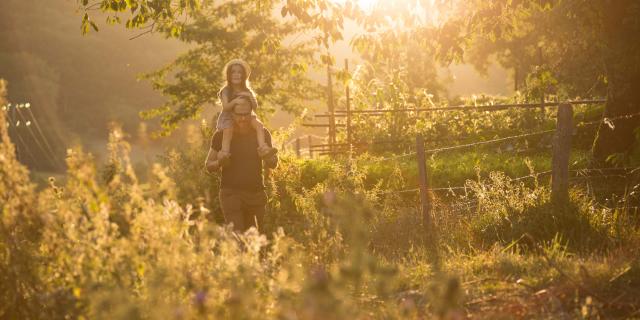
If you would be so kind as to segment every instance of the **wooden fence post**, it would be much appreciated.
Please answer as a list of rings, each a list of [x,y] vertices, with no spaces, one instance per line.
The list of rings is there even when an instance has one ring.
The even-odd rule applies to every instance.
[[[296,140],[295,145],[296,151],[296,155],[299,159],[300,157],[300,137],[297,137]]]
[[[420,188],[420,202],[422,210],[422,221],[426,229],[431,223],[431,206],[429,202],[429,199],[427,187],[427,160],[424,151],[424,139],[421,134],[416,137],[416,147],[418,162],[418,184]]]
[[[349,80],[348,78],[345,86],[346,102],[346,138],[349,150],[349,157],[351,157],[353,150],[352,146],[351,133],[351,123],[350,100],[350,95]],[[349,73],[349,68],[348,59],[345,59],[345,71],[348,75]]]
[[[313,159],[312,141],[312,137],[311,135],[307,135],[307,137],[308,143],[307,141],[308,146],[309,158],[312,159]]]
[[[416,140],[417,161],[419,177],[419,187],[424,231],[426,233],[425,238],[427,242],[426,245],[430,249],[432,256],[432,260],[435,266],[439,268],[438,240],[432,215],[431,214],[431,204],[429,200],[427,184],[427,177],[426,158],[424,146],[424,139],[422,135],[417,135]]]
[[[431,223],[430,206],[428,199],[427,180],[426,163],[426,159],[424,147],[424,139],[422,135],[417,135],[416,140],[417,159],[419,184],[421,205],[421,210],[423,218],[423,222],[426,228]]]
[[[557,114],[557,128],[553,142],[552,171],[552,202],[556,205],[565,205],[568,200],[568,193],[569,159],[571,150],[573,127],[573,113],[571,104],[559,104]]]
[[[327,76],[328,98],[328,109],[330,117],[329,122],[329,144],[331,144],[330,151],[333,153],[334,149],[333,145],[336,143],[335,138],[335,115],[334,110],[332,84],[331,65],[327,63]]]

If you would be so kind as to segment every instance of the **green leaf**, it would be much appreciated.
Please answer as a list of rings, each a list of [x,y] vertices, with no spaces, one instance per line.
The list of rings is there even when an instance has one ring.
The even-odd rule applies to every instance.
[[[171,37],[176,37],[180,36],[182,30],[181,29],[179,26],[174,26],[173,28],[172,26],[170,33]]]
[[[83,35],[87,34],[89,31],[89,18],[87,13],[84,14],[81,24],[81,30]]]

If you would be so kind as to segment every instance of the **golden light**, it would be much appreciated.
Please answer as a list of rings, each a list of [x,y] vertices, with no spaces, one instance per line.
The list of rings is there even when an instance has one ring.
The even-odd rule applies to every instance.
[[[443,18],[439,7],[448,2],[441,0],[330,0],[337,4],[344,5],[348,2],[359,7],[366,12],[370,13],[376,11],[392,20],[394,15],[406,17],[407,14],[414,18],[415,23],[426,25],[441,25]]]
[[[366,11],[370,11],[378,1],[386,1],[384,0],[349,0],[353,3],[362,9]],[[343,4],[345,4],[348,0],[331,0],[336,3]]]

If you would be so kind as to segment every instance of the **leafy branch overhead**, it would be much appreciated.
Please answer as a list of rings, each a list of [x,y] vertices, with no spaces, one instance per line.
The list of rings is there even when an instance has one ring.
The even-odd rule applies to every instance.
[[[196,43],[199,47],[153,77],[154,85],[172,98],[173,103],[155,110],[164,115],[165,124],[169,127],[181,119],[195,115],[205,101],[211,101],[211,89],[221,85],[220,78],[201,75],[203,69],[211,72],[221,69],[224,59],[239,56],[247,57],[249,63],[258,67],[254,80],[262,99],[273,107],[283,102],[289,110],[297,109],[287,97],[304,98],[311,86],[299,72],[318,63],[333,63],[332,57],[326,53],[332,43],[343,39],[346,26],[359,28],[350,45],[373,67],[393,73],[402,72],[430,73],[436,61],[446,66],[455,63],[469,62],[484,72],[492,60],[512,71],[516,88],[532,99],[607,96],[606,115],[619,118],[615,131],[602,126],[594,145],[594,154],[601,159],[612,153],[628,152],[635,138],[633,130],[640,125],[637,120],[618,117],[640,111],[640,91],[632,89],[640,86],[640,42],[628,40],[640,34],[640,5],[634,0],[610,1],[606,0],[522,1],[500,0],[495,1],[425,0],[373,1],[370,8],[361,8],[356,1],[306,0],[223,1],[202,0],[198,1],[159,0],[155,1],[120,0],[79,1],[85,13],[82,23],[84,33],[99,27],[91,20],[90,10],[109,12],[108,22],[117,23],[126,12],[126,27],[159,31],[187,42]],[[426,88],[438,81],[437,75],[418,78],[412,87]],[[182,70],[173,85],[167,84],[168,78],[157,77]],[[206,61],[209,68],[189,69]],[[299,39],[302,33],[304,41],[289,43],[284,40]],[[189,57],[203,62],[186,61]],[[325,54],[315,55],[314,50]],[[187,95],[192,99],[182,100]]]
[[[122,16],[125,16],[125,26],[130,29],[151,28],[156,26],[171,30],[174,35],[178,34],[183,24],[181,22],[184,18],[194,14],[205,7],[211,5],[212,1],[208,0],[158,0],[154,1],[138,0],[101,0],[97,1],[83,0],[77,0],[81,10],[85,12],[82,20],[81,27],[83,34],[88,33],[91,28],[98,32],[98,26],[91,18],[90,12],[95,11],[100,11],[108,14],[106,20],[107,24],[118,24],[122,22]]]
[[[633,89],[640,86],[640,42],[628,40],[640,36],[640,4],[633,0],[610,1],[606,0],[524,1],[499,0],[495,1],[421,0],[417,1],[376,1],[372,9],[364,14],[360,11],[350,12],[351,2],[346,2],[342,10],[332,10],[333,20],[322,15],[332,5],[325,1],[286,1],[294,15],[304,21],[310,21],[326,33],[340,32],[344,17],[352,18],[365,31],[351,43],[355,48],[376,63],[389,63],[384,58],[393,56],[398,40],[409,39],[407,43],[418,44],[417,50],[429,53],[445,65],[457,62],[470,62],[484,72],[493,58],[504,67],[513,70],[517,90],[524,90],[527,97],[538,101],[548,96],[563,98],[607,96],[606,116],[618,117],[617,130],[602,125],[592,148],[596,158],[605,159],[609,154],[629,152],[635,140],[634,130],[640,126],[638,119],[619,117],[640,111],[640,93]],[[400,67],[411,69],[412,65],[405,61]],[[339,34],[330,39],[340,39]]]
[[[285,21],[270,13],[278,8],[279,1],[216,1],[199,1],[185,7],[177,6],[171,1],[165,1],[163,5],[148,6],[141,11],[139,3],[136,12],[145,12],[143,18],[147,25],[128,23],[127,28],[151,28],[167,36],[176,37],[181,41],[191,44],[191,49],[163,68],[145,75],[155,88],[168,98],[167,102],[143,113],[144,117],[160,117],[163,128],[161,134],[169,134],[182,120],[197,117],[205,106],[217,106],[218,99],[217,94],[226,81],[221,71],[228,60],[240,57],[248,62],[252,68],[251,78],[252,86],[257,95],[262,116],[269,114],[278,108],[296,115],[303,110],[307,101],[317,98],[322,88],[307,78],[307,71],[315,65],[314,47],[311,40],[299,36],[306,28],[293,18]],[[118,15],[123,7],[133,9],[135,4],[119,3],[117,10],[102,6],[102,10]],[[173,11],[169,8],[178,8]]]

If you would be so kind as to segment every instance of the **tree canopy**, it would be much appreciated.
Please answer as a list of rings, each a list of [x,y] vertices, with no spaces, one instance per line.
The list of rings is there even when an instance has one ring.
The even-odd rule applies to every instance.
[[[250,62],[260,66],[266,52],[282,52],[290,68],[281,68],[262,74],[259,82],[264,82],[269,88],[260,88],[268,101],[274,86],[269,79],[282,79],[285,69],[294,70],[313,62],[312,43],[293,48],[283,45],[283,40],[300,30],[308,30],[312,35],[317,49],[326,48],[333,42],[343,38],[345,19],[354,20],[365,32],[352,40],[352,45],[369,61],[381,65],[419,66],[426,61],[422,68],[415,68],[413,78],[424,85],[423,75],[429,73],[435,59],[443,65],[464,61],[473,63],[479,70],[484,70],[493,57],[504,67],[514,70],[514,79],[527,98],[536,101],[547,97],[563,99],[607,95],[606,116],[612,119],[600,128],[594,147],[594,156],[603,159],[610,155],[628,152],[635,141],[634,131],[638,126],[640,117],[627,116],[640,111],[640,93],[632,88],[640,86],[640,43],[628,39],[640,33],[640,3],[632,0],[562,0],[528,1],[524,0],[474,1],[445,0],[435,1],[377,1],[370,10],[364,10],[351,1],[339,2],[319,0],[236,2],[219,5],[209,1],[135,1],[104,0],[91,4],[81,1],[85,9],[97,6],[116,15],[110,21],[118,20],[117,13],[127,10],[132,12],[125,25],[132,28],[158,28],[167,34],[181,37],[186,41],[198,41],[200,47],[190,54],[195,67],[207,51],[225,59],[230,56],[226,49],[239,50],[250,59],[261,58]],[[195,87],[169,88],[156,79],[157,86],[166,93],[197,91]],[[208,99],[203,98],[188,100],[188,106],[179,107],[183,115],[193,114],[191,107]],[[194,83],[195,73],[178,75],[179,82]],[[177,62],[185,72],[191,72],[184,56]],[[279,11],[285,20],[275,19],[273,11]],[[176,114],[168,123],[183,118]],[[243,23],[245,19],[256,20],[251,23]],[[279,65],[282,60],[277,60],[270,65]],[[297,91],[290,88],[288,95]]]
[[[166,103],[143,113],[144,117],[161,117],[164,135],[175,129],[181,120],[196,117],[205,105],[217,104],[217,93],[226,81],[222,70],[227,61],[240,57],[251,65],[252,71],[250,80],[260,102],[258,113],[267,114],[277,108],[296,114],[300,113],[308,101],[318,98],[321,88],[309,79],[306,72],[317,61],[311,39],[301,39],[297,36],[307,28],[296,19],[283,20],[272,12],[278,10],[279,1],[224,1],[220,2],[206,1],[158,1],[154,3],[130,1],[104,1],[91,4],[82,1],[85,11],[95,6],[109,13],[108,22],[122,22],[120,15],[129,14],[125,23],[126,27],[161,32],[168,37],[175,37],[191,46],[190,50],[162,69],[146,75],[156,89],[163,93],[168,99]],[[82,24],[92,19],[86,13]],[[82,31],[90,31],[84,27]]]
[[[495,55],[503,66],[516,69],[519,76],[524,79],[525,89],[539,100],[543,94],[555,95],[563,99],[578,97],[607,96],[605,116],[613,119],[601,126],[593,148],[595,157],[603,159],[613,154],[628,152],[635,141],[634,131],[640,123],[640,117],[624,117],[640,112],[640,96],[636,89],[640,84],[640,43],[628,40],[640,34],[640,4],[636,1],[619,1],[599,0],[593,1],[571,0],[545,1],[514,1],[503,0],[466,2],[453,11],[447,25],[454,29],[462,41],[444,48],[448,52],[457,52],[458,56],[465,55],[477,65],[482,65],[490,56]],[[461,42],[464,46],[462,52],[457,45]]]

